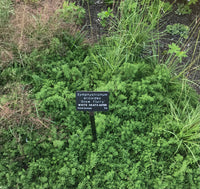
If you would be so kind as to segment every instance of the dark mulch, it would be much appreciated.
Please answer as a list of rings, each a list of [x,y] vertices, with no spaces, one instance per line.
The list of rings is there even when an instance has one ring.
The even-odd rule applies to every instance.
[[[194,59],[196,59],[194,63],[191,68],[187,71],[186,75],[187,75],[188,79],[195,83],[192,84],[191,82],[191,84],[200,95],[200,41],[200,35],[199,38],[200,32],[200,1],[194,5],[191,6],[192,11],[190,14],[180,15],[176,14],[176,11],[178,7],[178,1],[173,7],[173,11],[163,17],[160,22],[161,30],[161,32],[165,30],[167,25],[172,25],[178,23],[186,25],[190,27],[190,35],[188,39],[181,39],[180,36],[176,36],[168,34],[165,34],[159,42],[160,42],[160,52],[162,56],[162,53],[168,51],[168,44],[177,43],[181,48],[182,46],[182,50],[186,51],[188,57],[184,58],[179,66],[183,66],[193,62]],[[179,71],[177,68],[177,72]]]

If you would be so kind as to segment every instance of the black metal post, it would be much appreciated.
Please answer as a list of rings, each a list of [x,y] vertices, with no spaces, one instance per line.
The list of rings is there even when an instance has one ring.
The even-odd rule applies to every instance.
[[[93,141],[96,141],[97,139],[96,130],[95,121],[94,112],[89,112],[91,124],[92,133],[93,137]]]

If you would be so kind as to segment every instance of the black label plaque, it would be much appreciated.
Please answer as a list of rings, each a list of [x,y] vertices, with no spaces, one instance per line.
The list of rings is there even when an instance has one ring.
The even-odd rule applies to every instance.
[[[76,109],[80,111],[108,111],[109,109],[109,92],[95,92],[79,91],[81,92],[76,92]]]

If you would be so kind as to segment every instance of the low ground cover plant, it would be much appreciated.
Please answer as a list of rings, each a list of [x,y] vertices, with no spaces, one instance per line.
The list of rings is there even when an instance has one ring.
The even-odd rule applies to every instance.
[[[107,11],[103,11],[99,13],[98,12],[98,17],[101,19],[100,22],[103,27],[106,27],[107,23],[107,20],[112,17],[114,17],[113,13],[112,12],[112,8],[111,10],[109,6]]]
[[[190,30],[188,26],[178,23],[177,24],[169,25],[167,26],[166,30],[169,34],[174,35],[179,35],[179,36],[184,38],[187,39],[189,34],[189,30]]]
[[[187,83],[175,78],[167,64],[158,64],[157,58],[148,52],[154,52],[150,45],[157,37],[153,32],[162,10],[163,3],[151,3],[142,1],[145,9],[139,10],[139,1],[134,2],[127,0],[121,4],[121,18],[109,37],[103,38],[99,43],[92,46],[84,44],[81,33],[73,36],[66,32],[59,33],[51,39],[48,47],[41,49],[36,49],[28,54],[23,54],[23,67],[20,63],[9,67],[13,74],[9,75],[5,69],[2,73],[1,84],[5,88],[0,94],[1,98],[0,105],[0,115],[4,115],[2,109],[17,110],[14,118],[21,120],[16,123],[6,117],[0,118],[1,127],[0,134],[0,187],[9,188],[89,188],[139,188],[153,188],[157,189],[174,188],[200,188],[200,173],[199,166],[200,162],[199,139],[200,133],[199,97]],[[93,142],[88,112],[76,112],[75,91],[110,91],[110,111],[96,113],[97,142]],[[26,96],[14,95],[9,98],[4,94],[6,90],[6,80],[14,82],[17,78],[22,85],[18,88],[28,92]],[[37,120],[35,125],[30,121],[33,117]],[[7,104],[11,98],[13,103]],[[24,113],[28,115],[24,120]],[[21,86],[27,86],[26,90]]]
[[[174,12],[179,15],[190,14],[192,11],[191,7],[189,6],[194,5],[198,3],[198,0],[190,0],[186,1],[182,1],[178,3],[177,4],[177,10]]]

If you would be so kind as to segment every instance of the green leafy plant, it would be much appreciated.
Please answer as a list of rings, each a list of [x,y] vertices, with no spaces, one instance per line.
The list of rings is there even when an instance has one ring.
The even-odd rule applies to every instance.
[[[189,5],[187,4],[178,3],[177,5],[178,7],[176,11],[175,12],[176,14],[181,15],[190,14],[192,11]]]
[[[180,62],[181,62],[183,57],[187,57],[186,52],[185,51],[181,51],[181,48],[174,43],[168,45],[169,47],[168,53],[172,55],[173,54],[175,54],[176,57],[178,57]]]
[[[112,8],[111,10],[109,6],[107,10],[108,11],[103,11],[97,14],[100,19],[100,22],[103,27],[107,27],[106,26],[108,23],[108,19],[112,17],[113,19],[114,15],[112,12]]]
[[[188,5],[196,4],[198,1],[199,0],[189,0],[187,1]]]
[[[85,16],[85,9],[80,6],[76,6],[74,1],[74,3],[68,1],[64,1],[63,6],[63,8],[58,10],[58,11],[60,14],[61,18],[62,18],[68,23],[72,23],[81,24]]]
[[[189,77],[192,72],[196,72],[199,68],[197,65],[197,67],[193,67],[197,62],[199,58],[198,53],[197,56],[194,56],[197,49],[196,49],[199,38],[199,32],[196,39],[195,46],[191,47],[189,47],[190,40],[195,34],[196,29],[199,25],[197,22],[192,28],[189,34],[190,37],[185,40],[181,38],[180,37],[177,43],[178,44],[174,44],[168,45],[170,49],[168,52],[170,54],[167,58],[164,63],[170,67],[172,71],[176,76],[175,75],[176,78],[185,77]],[[192,50],[192,56],[190,56],[188,57],[186,53],[190,50],[191,52]],[[188,58],[183,60],[184,64],[181,63],[183,57],[187,57]],[[190,81],[194,84],[198,86],[199,85]],[[181,48],[180,46],[181,44]],[[174,50],[174,54],[173,52]]]
[[[199,0],[188,0],[188,5],[196,4],[198,1]]]
[[[177,23],[178,24],[168,25],[167,24],[166,31],[168,33],[174,35],[180,35],[178,36],[185,38],[183,39],[187,39],[189,35],[190,28],[187,26],[183,24]]]
[[[192,10],[190,6],[193,4],[195,4],[199,1],[197,0],[188,0],[182,3],[178,3],[177,6],[177,10],[175,12],[176,14],[181,15],[189,14],[193,11]]]

